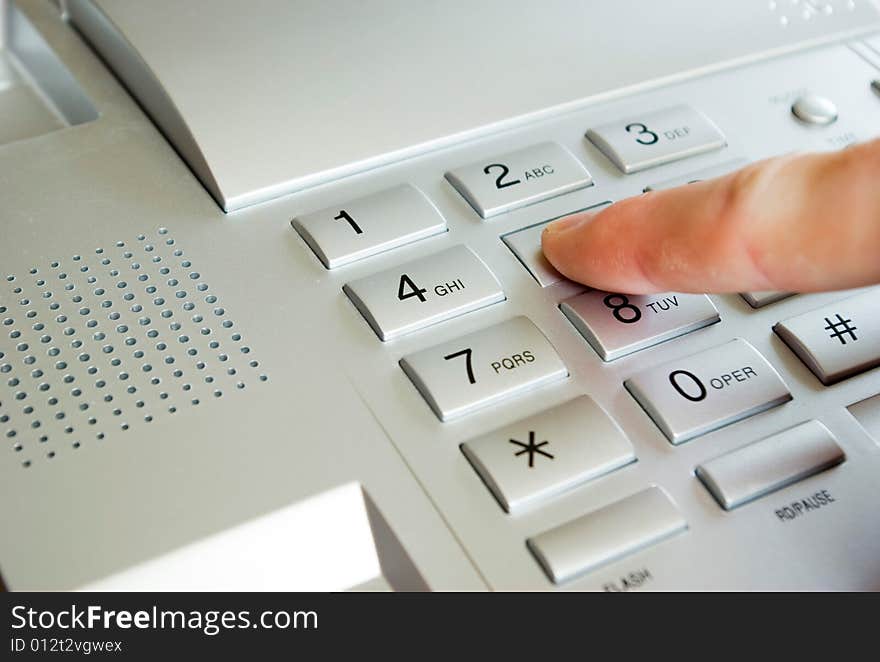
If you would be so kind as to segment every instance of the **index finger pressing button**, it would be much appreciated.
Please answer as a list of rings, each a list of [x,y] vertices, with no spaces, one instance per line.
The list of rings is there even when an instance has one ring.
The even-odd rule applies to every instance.
[[[508,321],[405,357],[400,362],[401,367],[440,419],[447,421],[528,389],[566,377],[568,372],[552,345],[530,320],[524,317],[517,317]]]
[[[720,346],[646,370],[625,381],[625,386],[673,444],[678,444],[787,402],[792,397],[787,386],[775,370],[753,346],[744,340],[737,339]]]

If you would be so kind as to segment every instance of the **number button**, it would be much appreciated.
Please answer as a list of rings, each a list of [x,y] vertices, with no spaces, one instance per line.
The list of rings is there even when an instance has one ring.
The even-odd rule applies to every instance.
[[[459,245],[417,261],[412,262],[345,284],[343,290],[366,319],[382,341],[386,341],[503,300],[505,296],[498,281],[481,260],[465,246]]]
[[[874,289],[864,293],[794,317],[775,324],[774,331],[810,369],[823,384],[829,385],[880,365],[880,289]]]
[[[604,361],[611,361],[626,355],[666,341],[718,322],[720,318],[717,310],[707,295],[668,293],[639,296],[604,292],[593,290],[568,299],[561,304],[560,309]]]
[[[646,370],[625,381],[625,386],[673,444],[678,444],[784,403],[792,398],[788,388],[776,371],[754,347],[742,339],[737,339],[718,347]]]
[[[635,138],[636,142],[643,145],[651,145],[657,143],[659,139],[657,134],[651,131],[642,123],[631,123],[626,126],[625,129],[628,133],[636,132],[637,134]]]
[[[547,142],[495,158],[461,167],[446,173],[446,178],[484,219],[592,185],[592,178],[581,163],[559,144]]]
[[[628,464],[636,459],[632,445],[614,421],[589,396],[580,396],[563,404],[461,444],[461,449],[506,512],[512,513]]]
[[[447,230],[446,222],[431,202],[417,189],[409,185],[402,185],[375,194],[349,201],[340,206],[330,207],[294,218],[291,223],[319,258],[326,268],[333,269]]]
[[[586,134],[588,139],[625,174],[629,174],[725,147],[726,140],[718,128],[700,112],[690,107],[682,105],[644,114],[640,116],[612,122],[590,129]]]
[[[568,372],[555,350],[542,333],[526,317],[517,317],[508,321],[405,357],[399,362],[402,368],[440,420],[448,421],[526,390],[566,377]]]

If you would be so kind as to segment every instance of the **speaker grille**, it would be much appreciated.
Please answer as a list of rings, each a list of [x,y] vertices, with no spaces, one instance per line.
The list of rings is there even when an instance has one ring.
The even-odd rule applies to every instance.
[[[267,377],[235,321],[167,228],[159,228],[153,236],[144,235],[31,268],[26,274],[7,274],[0,290],[0,428],[7,444],[6,460],[26,469],[38,461],[53,461],[88,444],[100,444],[139,425],[145,425],[241,392],[250,384],[266,381]]]

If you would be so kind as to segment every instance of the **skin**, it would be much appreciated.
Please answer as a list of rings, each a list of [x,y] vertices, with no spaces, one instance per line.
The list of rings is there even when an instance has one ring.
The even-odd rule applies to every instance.
[[[784,156],[759,162],[723,177],[622,200],[597,213],[582,212],[550,223],[541,236],[544,253],[557,270],[568,278],[605,291],[639,294],[667,291],[686,292],[736,292],[774,290],[800,292],[844,289],[880,283],[880,139],[835,152]]]

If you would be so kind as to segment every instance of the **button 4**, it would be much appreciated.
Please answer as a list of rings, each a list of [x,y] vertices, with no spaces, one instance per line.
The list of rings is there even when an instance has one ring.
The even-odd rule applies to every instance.
[[[533,323],[524,317],[516,317],[508,321],[405,357],[400,362],[401,367],[440,419],[448,421],[531,388],[565,378],[568,372],[552,345]]]
[[[875,289],[830,305],[785,320],[775,325],[774,330],[778,335],[810,369],[823,384],[828,385],[880,365],[880,290]]]
[[[610,361],[720,321],[718,312],[711,300],[705,295],[666,293],[641,296],[617,294],[593,290],[565,300],[560,306],[561,310],[604,361]]]
[[[553,197],[593,185],[592,178],[582,164],[564,148],[555,143],[547,142],[464,166],[446,173],[446,178],[484,219]]]
[[[745,340],[737,339],[723,345],[674,361],[669,362],[637,374],[625,382],[625,386],[673,444],[678,444],[784,403],[792,399],[789,389],[775,370],[757,350]]]
[[[346,284],[343,289],[380,338],[385,341],[503,300],[505,296],[498,281],[481,260],[467,247],[459,245],[417,261],[413,261],[399,266]]]
[[[513,513],[533,503],[550,497],[634,461],[635,457],[632,445],[620,429],[589,396],[581,396],[566,403],[504,427],[462,444],[461,449],[506,512]]]
[[[625,174],[629,174],[721,148],[726,145],[726,140],[718,128],[703,114],[688,106],[680,105],[615,121],[590,129],[586,134],[588,139]]]

